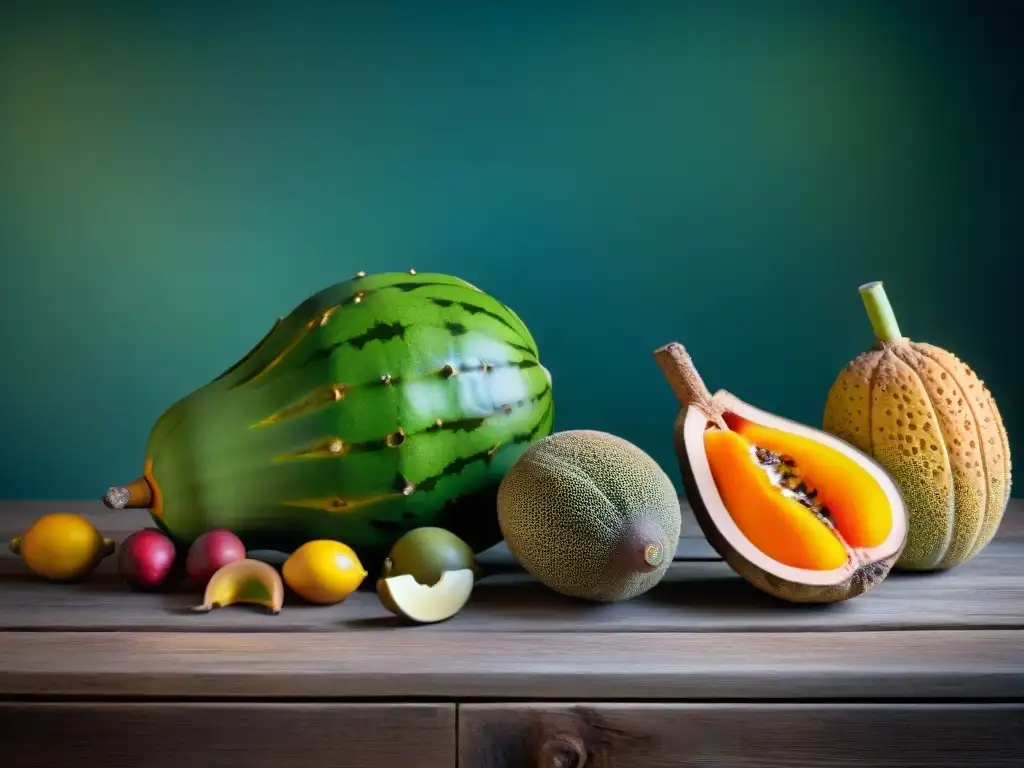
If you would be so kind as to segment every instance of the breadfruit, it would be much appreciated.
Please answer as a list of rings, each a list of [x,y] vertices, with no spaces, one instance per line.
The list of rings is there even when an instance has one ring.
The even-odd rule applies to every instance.
[[[517,461],[501,483],[498,494],[498,520],[508,548],[522,566],[546,586],[565,595],[598,602],[613,602],[629,599],[647,591],[661,580],[673,560],[679,537],[681,517],[678,496],[669,477],[654,460],[636,446],[617,436],[590,429],[558,432],[532,444]]]
[[[970,367],[954,355],[934,345],[912,341],[902,335],[881,282],[863,284],[859,290],[878,342],[873,349],[857,356],[840,371],[827,397],[822,428],[871,455],[892,475],[901,489],[909,514],[909,540],[895,567],[904,570],[926,571],[950,568],[975,556],[994,537],[1009,501],[1011,486],[1011,461],[1008,437],[993,395]]]
[[[655,357],[683,407],[674,426],[674,441],[687,497],[708,542],[737,573],[766,593],[794,603],[828,603],[842,601],[867,592],[885,579],[906,542],[907,518],[901,494],[894,480],[867,455],[832,435],[761,410],[722,389],[711,396],[684,348],[675,342],[655,350]]]

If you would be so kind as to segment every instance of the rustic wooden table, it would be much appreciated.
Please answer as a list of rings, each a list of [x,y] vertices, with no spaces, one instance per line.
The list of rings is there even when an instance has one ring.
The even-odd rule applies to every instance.
[[[291,600],[277,617],[239,606],[197,615],[186,609],[197,601],[195,593],[136,594],[121,584],[111,557],[89,581],[57,586],[36,580],[5,547],[0,558],[0,765],[6,768],[235,766],[467,768],[590,766],[597,768],[870,766],[1024,766],[1024,502],[1014,501],[997,538],[977,559],[950,572],[927,575],[894,574],[874,592],[835,606],[791,606],[762,595],[730,572],[706,544],[687,513],[679,555],[665,581],[645,596],[614,606],[583,604],[552,593],[519,572],[482,580],[464,611],[442,625],[406,626],[385,611],[370,590],[333,607],[312,607]],[[97,503],[12,503],[0,504],[0,540],[20,534],[37,515],[60,509],[86,513],[106,535],[118,539],[149,523],[144,512],[110,512]],[[507,550],[496,548],[482,557],[511,564]]]

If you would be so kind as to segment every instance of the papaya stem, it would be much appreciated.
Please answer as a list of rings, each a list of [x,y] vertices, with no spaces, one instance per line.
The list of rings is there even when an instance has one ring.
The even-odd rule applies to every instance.
[[[859,291],[874,333],[878,342],[882,344],[899,340],[902,336],[894,312],[888,299],[881,281],[873,281],[860,286]]]
[[[153,495],[151,487],[145,477],[141,477],[122,487],[113,487],[108,489],[103,498],[104,504],[111,509],[140,508],[150,508],[153,502]]]
[[[679,401],[683,407],[694,407],[702,413],[720,429],[729,430],[722,416],[724,409],[717,403],[701,377],[684,346],[676,341],[655,349],[653,353],[658,364]]]

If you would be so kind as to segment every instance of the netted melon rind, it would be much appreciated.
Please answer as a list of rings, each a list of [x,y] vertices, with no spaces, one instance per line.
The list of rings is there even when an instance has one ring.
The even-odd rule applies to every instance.
[[[556,433],[532,445],[504,478],[498,494],[499,522],[510,551],[527,571],[553,590],[569,596],[600,602],[624,601],[647,591],[659,582],[671,564],[679,540],[681,518],[677,489],[659,465],[638,447],[614,435],[589,429]],[[660,529],[663,555],[656,568],[634,568],[621,557],[622,538],[625,531],[652,527]]]

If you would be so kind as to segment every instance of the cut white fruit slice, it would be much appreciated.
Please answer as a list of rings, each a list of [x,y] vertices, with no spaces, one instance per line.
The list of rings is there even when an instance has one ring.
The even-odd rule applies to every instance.
[[[432,586],[421,584],[409,573],[381,580],[382,597],[387,597],[382,601],[393,613],[397,608],[397,614],[420,623],[431,623],[445,620],[457,614],[468,600],[473,590],[475,576],[471,569],[445,571],[438,582]]]

